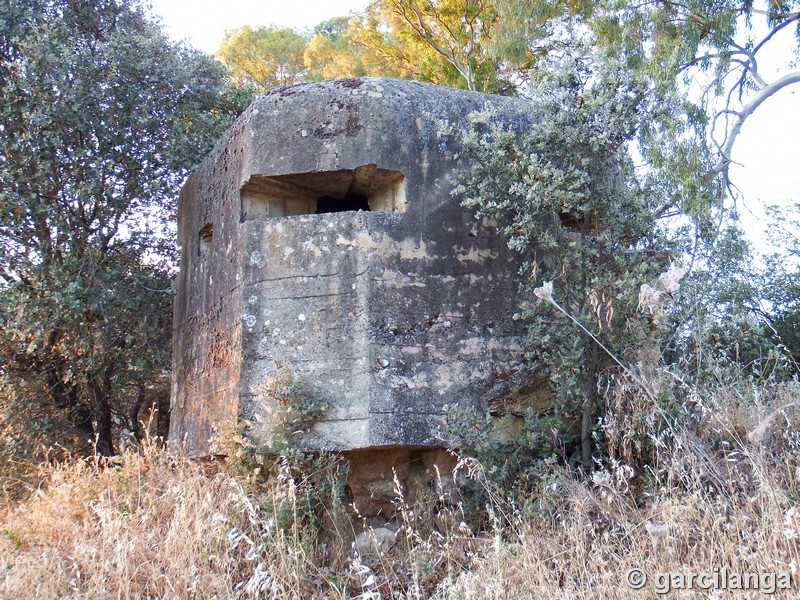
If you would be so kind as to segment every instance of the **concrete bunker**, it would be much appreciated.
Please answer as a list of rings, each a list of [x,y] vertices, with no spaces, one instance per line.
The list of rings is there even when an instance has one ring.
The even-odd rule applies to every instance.
[[[218,453],[220,432],[240,421],[247,423],[246,433],[256,440],[267,431],[273,409],[260,390],[282,371],[313,382],[333,401],[333,409],[297,442],[308,448],[348,452],[355,466],[349,483],[358,508],[365,515],[386,510],[384,473],[407,472],[416,482],[403,482],[410,491],[421,486],[419,473],[437,463],[445,473],[448,460],[435,429],[446,406],[490,407],[521,401],[513,374],[521,371],[523,355],[517,297],[519,258],[497,234],[494,223],[476,220],[452,193],[451,173],[466,167],[455,140],[442,133],[441,123],[466,129],[470,113],[488,108],[508,129],[523,131],[528,118],[525,101],[399,80],[367,78],[279,87],[262,95],[238,120],[183,187],[179,205],[179,240],[182,250],[174,323],[171,438],[184,444],[191,455]]]

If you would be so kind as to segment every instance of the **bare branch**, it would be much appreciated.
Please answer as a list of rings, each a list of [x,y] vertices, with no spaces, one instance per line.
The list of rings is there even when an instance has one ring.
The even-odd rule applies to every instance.
[[[721,112],[732,113],[737,117],[732,128],[728,134],[722,147],[720,160],[712,169],[711,174],[715,175],[726,171],[731,161],[730,155],[734,144],[746,119],[765,101],[779,91],[792,84],[800,82],[800,71],[796,71],[785,75],[772,83],[764,87],[739,111],[723,111]]]
[[[758,65],[755,54],[740,46],[733,44],[733,47],[737,48],[737,53],[746,55],[748,60],[732,59],[732,62],[739,64],[745,70],[745,74],[743,74],[743,80],[746,74],[750,75],[760,87],[764,87],[768,85],[761,77],[758,72]]]
[[[765,44],[769,42],[771,38],[788,25],[799,20],[800,20],[800,12],[796,13],[786,13],[778,16],[778,18],[784,18],[785,20],[771,30],[753,50],[753,54],[757,53]]]

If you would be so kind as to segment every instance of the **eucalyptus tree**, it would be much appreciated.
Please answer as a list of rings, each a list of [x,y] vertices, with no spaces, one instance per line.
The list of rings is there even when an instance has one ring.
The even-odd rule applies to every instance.
[[[487,77],[492,78],[486,68],[493,72],[497,65],[486,52],[486,47],[496,14],[491,3],[485,0],[445,0],[431,1],[409,0],[377,0],[370,5],[370,9],[390,25],[396,37],[406,36],[422,44],[452,66],[462,78],[464,86],[470,90],[486,89]]]
[[[458,174],[456,191],[479,218],[487,217],[497,222],[499,232],[524,258],[521,306],[529,325],[527,345],[530,369],[549,382],[553,393],[552,408],[563,439],[588,469],[592,463],[592,433],[603,410],[598,384],[602,376],[619,369],[636,370],[631,365],[648,362],[643,358],[658,322],[639,311],[639,288],[670,268],[670,243],[657,223],[671,205],[666,188],[638,175],[629,149],[643,119],[652,119],[660,112],[648,79],[630,72],[623,63],[595,56],[590,48],[575,48],[564,54],[544,60],[540,74],[528,90],[532,125],[522,137],[495,124],[490,113],[473,115],[474,126],[462,139],[471,167]],[[534,300],[533,290],[547,282],[547,299],[554,299],[570,317],[594,333],[586,335],[550,304]]]
[[[500,58],[532,66],[552,49],[570,43],[564,35],[566,21],[578,21],[583,31],[590,33],[597,48],[624,58],[628,65],[648,75],[661,93],[674,92],[683,103],[686,131],[672,131],[673,144],[678,145],[694,137],[676,157],[675,167],[679,167],[698,146],[709,144],[713,152],[706,156],[707,164],[692,164],[692,168],[702,167],[705,179],[720,176],[727,191],[735,197],[736,191],[727,177],[732,151],[745,122],[771,97],[800,82],[796,59],[800,43],[800,2],[796,0],[761,1],[737,0],[712,0],[620,2],[601,0],[574,2],[550,2],[542,0],[495,0],[497,19],[492,31],[492,51]],[[787,45],[787,32],[794,35]]]
[[[339,79],[366,75],[367,71],[363,65],[363,51],[351,44],[350,31],[352,19],[348,17],[335,17],[317,25],[314,29],[304,52],[304,62],[309,71],[308,76],[311,80]]]
[[[701,246],[732,237],[720,224],[736,192],[728,177],[729,156],[744,122],[770,97],[800,80],[789,59],[770,80],[759,61],[764,50],[783,31],[800,23],[796,2],[770,4],[761,10],[751,3],[694,1],[682,4],[667,2],[552,2],[496,0],[490,50],[505,64],[529,68],[517,91],[531,98],[537,123],[521,141],[494,128],[488,118],[465,138],[466,150],[474,155],[478,169],[462,175],[459,190],[479,215],[496,218],[509,243],[527,254],[528,293],[550,281],[555,287],[549,298],[592,333],[579,330],[549,302],[533,302],[529,311],[531,364],[547,371],[556,395],[555,410],[581,416],[581,458],[587,468],[591,463],[591,432],[604,408],[597,386],[618,368],[642,382],[641,369],[659,358],[651,344],[665,317],[640,312],[645,305],[640,286],[654,283],[657,269],[664,270],[691,245]],[[737,286],[733,280],[724,283],[738,295],[732,307],[752,305],[757,287]],[[745,252],[741,245],[725,250]],[[703,303],[702,290],[694,300]]]

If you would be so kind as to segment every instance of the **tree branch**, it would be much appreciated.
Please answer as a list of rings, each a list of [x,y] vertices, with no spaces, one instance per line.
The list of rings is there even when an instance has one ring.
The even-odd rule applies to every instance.
[[[469,90],[474,91],[475,86],[470,69],[464,67],[455,55],[444,48],[436,41],[432,33],[429,31],[424,22],[423,17],[413,0],[408,1],[408,6],[415,15],[416,24],[406,10],[406,1],[400,0],[394,4],[399,8],[401,16],[416,33],[420,36],[437,52],[447,59],[459,72],[465,78]]]
[[[774,27],[761,41],[753,50],[753,54],[757,53],[772,37],[785,27],[794,22],[800,20],[800,12],[796,13],[786,13],[778,16],[777,18],[781,18],[785,19],[784,21]]]
[[[800,82],[800,71],[796,71],[785,75],[772,83],[764,87],[740,110],[736,112],[736,119],[732,128],[726,137],[720,153],[721,155],[720,159],[710,172],[710,176],[725,172],[732,161],[730,157],[733,146],[747,118],[766,100],[782,89],[792,84]]]

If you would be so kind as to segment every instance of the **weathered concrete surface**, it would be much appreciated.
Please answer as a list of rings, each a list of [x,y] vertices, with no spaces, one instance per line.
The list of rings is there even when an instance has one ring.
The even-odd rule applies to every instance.
[[[180,198],[179,230],[182,258],[175,312],[171,439],[185,442],[192,455],[213,452],[214,432],[242,418],[252,423],[251,435],[257,436],[260,423],[269,418],[269,405],[255,390],[282,369],[316,383],[336,406],[304,441],[309,448],[352,450],[380,446],[436,446],[432,430],[445,405],[497,405],[502,396],[515,393],[506,382],[521,367],[520,324],[516,311],[518,258],[496,234],[492,223],[476,221],[451,193],[450,173],[461,167],[453,140],[439,133],[440,121],[466,128],[468,113],[492,105],[499,120],[521,131],[526,119],[522,101],[398,80],[367,78],[277,88],[261,96],[236,123],[185,186]],[[363,210],[313,214],[338,207]]]

